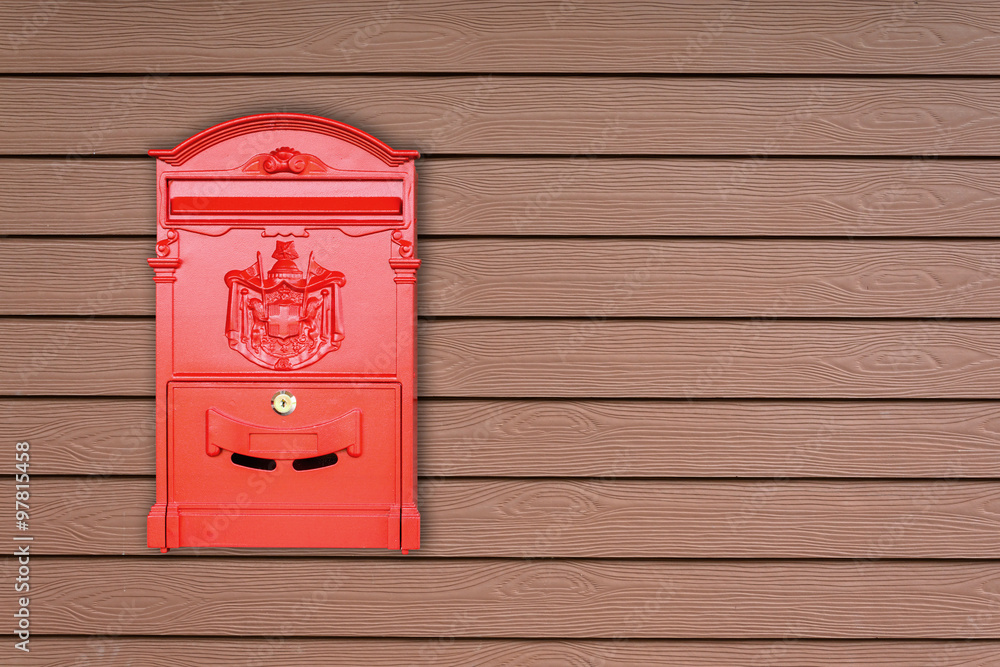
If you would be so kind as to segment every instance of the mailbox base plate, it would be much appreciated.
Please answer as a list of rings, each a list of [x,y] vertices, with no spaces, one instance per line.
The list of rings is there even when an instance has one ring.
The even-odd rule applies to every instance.
[[[399,548],[399,509],[395,508],[382,511],[336,510],[336,514],[320,511],[245,511],[241,516],[233,516],[222,507],[215,509],[178,509],[175,521],[167,522],[167,542],[170,547],[335,548]],[[171,524],[176,524],[177,532],[171,531]]]

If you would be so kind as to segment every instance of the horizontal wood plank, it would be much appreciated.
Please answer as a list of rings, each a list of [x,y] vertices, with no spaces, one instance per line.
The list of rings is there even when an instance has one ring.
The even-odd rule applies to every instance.
[[[153,399],[113,398],[108,399],[0,399],[0,412],[8,417],[0,421],[0,456],[7,454],[8,461],[0,461],[0,474],[16,474],[15,447],[18,441],[28,441],[30,448],[30,472],[35,475],[155,475],[155,405]]]
[[[570,397],[838,397],[991,398],[1000,396],[1000,344],[996,335],[1000,322],[919,321],[899,322],[782,321],[765,318],[743,321],[620,321],[595,318],[587,321],[573,320],[522,321],[496,320],[426,322],[420,337],[421,395],[495,397],[563,396]]]
[[[419,311],[423,316],[750,317],[991,317],[1000,312],[1000,241],[939,241],[723,240],[493,239],[428,239],[420,245]],[[67,239],[0,239],[0,266],[19,267],[0,275],[0,315],[154,315],[153,277],[145,259],[153,255],[153,239]],[[227,267],[219,267],[220,284]]]
[[[0,380],[0,387],[5,396],[39,395],[154,395],[155,341],[153,320],[95,320],[79,318],[75,319],[43,320],[17,319],[0,320]]]
[[[117,235],[156,234],[155,160],[150,158],[108,159],[85,159],[78,157],[30,159],[0,159],[0,234],[26,234],[35,235],[54,234]]]
[[[91,661],[106,667],[202,667],[208,663],[219,667],[278,664],[284,667],[316,667],[345,666],[396,667],[403,665],[438,667],[508,667],[512,665],[599,665],[603,667],[645,667],[656,664],[677,667],[716,667],[720,665],[767,665],[771,667],[827,667],[832,664],[878,667],[982,667],[1000,660],[1000,642],[984,640],[834,641],[792,639],[725,641],[640,640],[493,640],[445,638],[425,639],[337,639],[290,637],[252,638],[86,637],[30,636],[31,653],[18,658],[17,665],[25,667],[78,667]]]
[[[846,401],[580,401],[446,400],[425,398],[418,403],[419,471],[427,477],[591,477],[608,478],[747,477],[776,479],[821,477],[874,478],[1000,478],[1000,402],[915,401],[850,402]],[[78,398],[74,399],[0,399],[0,474],[15,474],[15,443],[26,440],[31,444],[31,472],[36,475],[150,475],[154,473],[154,412],[152,399]]]
[[[832,477],[927,478],[1000,477],[1000,402],[919,401],[835,402],[819,401],[578,401],[446,400],[425,398],[418,403],[420,472],[429,477],[728,477],[787,478]],[[0,474],[15,474],[14,444],[25,439],[31,444],[31,472],[36,475],[151,475],[155,472],[153,444],[154,423],[152,399],[78,398],[70,399],[0,399]]]
[[[98,154],[144,154],[151,148],[167,148],[216,123],[249,114],[291,110],[334,118],[368,131],[395,148],[417,149],[426,154],[695,155],[899,155],[922,156],[965,155],[996,156],[1000,151],[1000,89],[989,79],[698,77],[667,78],[643,77],[445,76],[363,76],[185,77],[154,74],[138,77],[0,77],[0,154],[57,154],[70,157]]]
[[[735,159],[596,158],[583,155],[572,158],[425,159],[418,166],[420,178],[418,190],[421,233],[435,234],[580,235],[677,235],[896,236],[997,236],[996,218],[1000,213],[1000,172],[992,160],[957,160],[922,158],[903,160],[784,159],[759,157]],[[0,159],[0,180],[7,165]],[[152,223],[143,222],[142,230],[152,229]],[[120,195],[107,193],[113,201]]]
[[[343,2],[334,7],[316,0],[279,5],[261,0],[222,1],[208,4],[191,0],[163,5],[110,6],[100,3],[40,4],[23,1],[4,3],[0,21],[8,30],[0,55],[0,72],[141,72],[151,69],[173,72],[370,72],[374,71],[449,72],[833,72],[996,73],[1000,59],[1000,9],[994,2],[954,3],[938,0],[909,5],[884,0],[862,4],[798,3],[787,0],[744,2],[624,2],[609,6],[596,1],[487,3],[409,2]]]
[[[480,320],[425,320],[418,329],[420,396],[500,398],[562,397],[607,398],[700,398],[704,397],[843,398],[1000,398],[1000,321],[795,321],[764,319],[743,320]],[[24,319],[0,319],[0,389],[5,396],[42,395],[153,395],[154,332],[152,320]]]
[[[420,485],[421,557],[605,558],[850,558],[865,562],[888,558],[1000,558],[1000,484],[990,481],[810,481],[794,480],[730,481],[651,480],[517,481],[422,479]],[[35,478],[31,481],[30,530],[35,555],[155,555],[146,545],[146,518],[155,496],[154,478]],[[193,548],[173,550],[178,555],[318,555],[314,550],[256,550]],[[9,543],[18,533],[11,521],[0,524],[0,538]],[[15,479],[0,479],[0,491],[13,498]],[[326,550],[325,555],[365,555],[361,552]]]
[[[581,156],[573,158],[426,158],[419,161],[418,208],[422,235],[717,236],[732,235],[837,236],[999,236],[995,220],[1000,213],[1000,170],[996,161],[936,159],[888,160],[745,158],[735,159],[596,158]],[[0,233],[33,235],[116,234],[143,235],[155,233],[155,164],[151,158],[98,159],[4,158],[0,160]]]
[[[410,559],[298,559],[166,558],[92,558],[36,557],[31,560],[31,580],[45,583],[31,590],[31,629],[39,634],[174,635],[271,635],[328,636],[644,638],[998,638],[1000,627],[996,596],[1000,578],[995,563],[904,561],[853,562],[809,561],[743,561],[721,562]],[[10,619],[17,601],[14,595],[0,597],[0,613]],[[17,560],[6,556],[0,565],[0,573],[10,582]]]

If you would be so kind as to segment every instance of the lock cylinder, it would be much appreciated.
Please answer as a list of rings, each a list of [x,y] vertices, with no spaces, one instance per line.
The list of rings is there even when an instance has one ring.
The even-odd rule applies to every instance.
[[[273,410],[279,415],[286,416],[292,413],[296,406],[296,397],[289,392],[282,390],[277,393],[272,397],[271,404]]]

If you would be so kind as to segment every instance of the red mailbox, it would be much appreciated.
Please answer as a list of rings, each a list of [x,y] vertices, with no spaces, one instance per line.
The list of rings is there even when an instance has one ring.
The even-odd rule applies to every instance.
[[[171,149],[149,151],[157,160],[157,256],[149,260],[156,285],[156,501],[147,517],[148,545],[165,551],[175,547],[375,547],[407,550],[419,548],[419,515],[416,505],[415,440],[415,279],[415,151],[397,151],[356,128],[322,117],[283,113],[245,117],[213,126]]]

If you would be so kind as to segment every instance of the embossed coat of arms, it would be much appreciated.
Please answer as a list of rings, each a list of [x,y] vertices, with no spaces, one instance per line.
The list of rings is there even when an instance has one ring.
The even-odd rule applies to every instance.
[[[339,348],[344,338],[340,289],[346,282],[344,274],[323,268],[309,255],[304,274],[295,261],[299,257],[292,241],[276,241],[276,248],[272,256],[276,261],[265,276],[261,252],[257,253],[257,262],[246,269],[227,272],[225,281],[230,290],[226,331],[230,346],[255,363],[276,370],[293,370],[314,363],[326,354]]]

